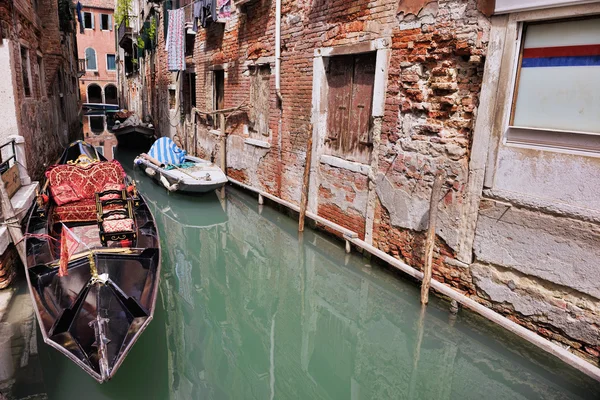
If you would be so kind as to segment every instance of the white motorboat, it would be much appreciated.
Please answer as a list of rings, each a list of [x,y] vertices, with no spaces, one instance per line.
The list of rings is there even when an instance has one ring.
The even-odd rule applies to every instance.
[[[213,163],[193,156],[186,155],[184,151],[180,149],[168,138],[160,138],[151,148],[148,154],[143,153],[135,159],[134,164],[143,169],[146,174],[155,179],[170,191],[203,193],[218,189],[228,182],[226,175],[220,168]]]

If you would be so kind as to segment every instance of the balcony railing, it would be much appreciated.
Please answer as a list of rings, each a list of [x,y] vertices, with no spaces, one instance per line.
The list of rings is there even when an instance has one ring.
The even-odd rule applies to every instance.
[[[117,37],[119,46],[127,51],[131,51],[133,42],[132,33],[132,28],[128,26],[129,24],[128,20],[126,17],[121,23],[118,28]]]

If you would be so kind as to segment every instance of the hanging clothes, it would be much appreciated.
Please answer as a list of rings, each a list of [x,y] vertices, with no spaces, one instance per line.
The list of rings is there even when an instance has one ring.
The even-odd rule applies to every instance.
[[[228,19],[231,15],[231,0],[218,0],[218,12],[217,10],[219,20],[224,20]]]
[[[183,8],[173,10],[168,10],[168,19],[169,17],[166,45],[168,56],[168,67],[169,71],[181,71],[185,70],[185,12]]]
[[[77,16],[79,22],[80,32],[82,35],[84,32],[84,28],[82,14],[82,4],[78,1],[76,6]]]
[[[203,3],[202,8],[200,15],[200,25],[205,29],[208,23],[217,20],[217,0],[199,0]]]
[[[198,20],[200,19],[202,10],[203,10],[204,4],[204,0],[197,0],[193,5],[193,11],[192,15],[193,23],[192,29],[196,34],[198,30]]]

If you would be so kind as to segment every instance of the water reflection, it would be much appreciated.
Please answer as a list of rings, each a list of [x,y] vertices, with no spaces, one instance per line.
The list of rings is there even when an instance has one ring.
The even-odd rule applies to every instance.
[[[111,113],[106,114],[102,112],[97,113],[89,113],[83,117],[83,126],[84,140],[94,146],[98,152],[109,160],[116,158],[117,140],[115,135],[111,133],[112,126],[114,125],[114,119]]]
[[[58,354],[44,374],[51,383],[50,399],[80,398],[75,393],[86,393],[85,399],[352,399],[451,399],[600,398],[600,387],[594,382],[503,331],[464,311],[452,321],[445,306],[435,299],[423,313],[418,302],[418,288],[404,282],[355,255],[347,256],[337,241],[307,230],[299,241],[295,221],[266,206],[259,215],[256,199],[230,189],[224,202],[215,194],[195,197],[169,193],[138,171],[131,171],[148,200],[160,228],[163,275],[155,319],[134,348],[114,380],[100,387]],[[119,158],[128,169],[133,155],[119,154]]]
[[[417,289],[365,264],[365,260],[356,256],[346,257],[339,244],[309,231],[298,241],[295,222],[269,208],[258,214],[256,200],[230,190],[223,211],[216,195],[199,198],[166,194],[162,189],[158,194],[156,213],[163,231],[165,277],[162,282],[162,294],[168,309],[166,326],[171,364],[169,383],[170,399],[275,398],[366,399],[407,398],[418,399],[597,398],[600,392],[594,383],[551,359],[540,354],[512,336],[501,342],[487,336],[500,332],[475,318],[461,316],[454,326],[449,321],[448,313],[434,306],[422,313],[419,306]],[[523,358],[520,353],[535,354],[536,358]],[[515,347],[511,352],[503,346]],[[179,217],[171,216],[175,209]]]

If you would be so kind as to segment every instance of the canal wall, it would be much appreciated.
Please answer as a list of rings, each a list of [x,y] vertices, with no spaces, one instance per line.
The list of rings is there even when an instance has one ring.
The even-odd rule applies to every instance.
[[[434,278],[597,365],[600,359],[599,294],[594,287],[598,215],[592,200],[596,194],[595,175],[598,157],[549,148],[520,150],[505,145],[522,22],[600,13],[595,5],[501,11],[492,2],[469,0],[399,2],[390,0],[309,2],[282,0],[280,76],[275,48],[276,16],[275,1],[245,1],[227,17],[185,37],[194,48],[186,56],[186,71],[171,73],[167,68],[163,29],[159,29],[157,50],[153,54],[156,69],[155,104],[158,132],[165,137],[178,135],[187,151],[225,166],[229,178],[297,206],[301,198],[307,155],[311,153],[308,212],[355,232],[362,241],[418,269],[423,269],[426,230],[434,176],[441,172],[445,178],[439,206],[433,261]],[[215,109],[230,109],[223,139]]]

